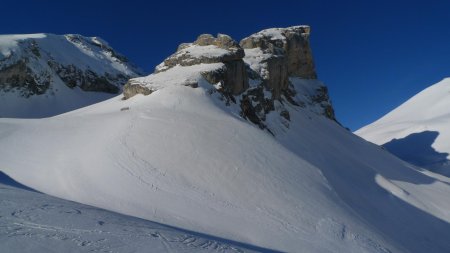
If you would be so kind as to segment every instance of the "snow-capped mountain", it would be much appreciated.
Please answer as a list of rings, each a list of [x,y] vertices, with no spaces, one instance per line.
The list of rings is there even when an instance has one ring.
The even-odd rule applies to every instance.
[[[272,250],[287,252],[448,252],[450,248],[450,201],[445,201],[450,195],[450,179],[425,171],[420,171],[377,146],[365,141],[343,128],[336,122],[326,88],[316,77],[309,44],[309,26],[265,30],[252,35],[238,43],[226,35],[202,35],[193,43],[182,44],[175,53],[158,66],[153,75],[129,80],[124,89],[124,94],[91,106],[47,119],[0,119],[0,170],[21,183],[50,195],[165,224],[260,247],[258,251]]]
[[[404,160],[416,165],[445,175],[450,176],[450,79],[447,78],[433,85],[422,91],[377,121],[356,131],[356,134],[372,142],[383,146],[392,153],[398,156]]]
[[[37,118],[51,116],[75,109],[110,98],[121,91],[123,86],[129,78],[138,76],[141,72],[123,56],[114,51],[105,41],[97,37],[85,37],[78,35],[28,34],[30,35],[0,35],[0,117]]]

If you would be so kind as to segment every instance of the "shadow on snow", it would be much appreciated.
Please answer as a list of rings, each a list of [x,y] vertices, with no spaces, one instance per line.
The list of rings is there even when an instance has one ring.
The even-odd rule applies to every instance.
[[[394,139],[382,145],[387,150],[401,159],[416,166],[425,168],[435,172],[443,174],[446,176],[450,176],[450,171],[445,171],[445,167],[449,166],[450,161],[447,158],[449,154],[447,153],[441,153],[434,149],[432,146],[440,133],[436,131],[425,131],[418,133],[414,133],[400,139]]]

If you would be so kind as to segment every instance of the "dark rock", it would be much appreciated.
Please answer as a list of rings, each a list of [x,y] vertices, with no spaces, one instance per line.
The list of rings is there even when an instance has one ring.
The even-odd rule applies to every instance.
[[[44,94],[50,86],[50,82],[51,78],[47,72],[47,76],[42,77],[38,77],[34,75],[32,71],[28,68],[25,60],[22,60],[0,70],[0,90],[6,91],[6,92],[14,90],[21,92],[21,96],[28,97],[33,95],[37,95]]]
[[[290,121],[290,115],[288,111],[286,110],[284,110],[280,112],[280,116],[281,116],[287,120]]]
[[[312,97],[312,101],[317,104],[321,104],[324,109],[324,116],[325,116],[330,119],[335,120],[336,120],[334,110],[330,102],[329,93],[328,94],[328,89],[326,86],[322,86],[318,89],[317,90],[316,95]]]
[[[124,98],[122,99],[127,99],[132,97],[138,94],[148,95],[152,93],[153,91],[146,87],[136,83],[133,83],[129,82],[124,85],[123,92]]]
[[[63,65],[58,63],[54,61],[49,61],[48,64],[56,73],[67,86],[71,88],[78,87],[85,91],[93,91],[111,93],[115,94],[119,92],[120,88],[115,83],[125,83],[128,78],[124,75],[120,75],[112,76],[106,73],[103,77],[90,70],[83,71],[77,68],[73,64],[67,65]]]

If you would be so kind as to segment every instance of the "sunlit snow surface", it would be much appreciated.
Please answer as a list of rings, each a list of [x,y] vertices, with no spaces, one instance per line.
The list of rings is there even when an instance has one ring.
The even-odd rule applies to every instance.
[[[279,118],[269,113],[266,124],[276,130],[274,136],[241,118],[237,105],[226,106],[217,93],[211,92],[212,86],[202,80],[197,88],[173,85],[164,86],[148,96],[139,95],[125,101],[119,96],[92,106],[51,118],[38,120],[0,119],[0,169],[17,181],[47,194],[181,228],[269,249],[292,252],[450,252],[450,236],[450,188],[448,179],[428,172],[421,172],[375,145],[361,139],[334,122],[314,112],[313,104],[302,107],[286,105],[291,119],[288,126],[278,122]],[[299,80],[294,82],[296,89],[305,91],[317,83]]]

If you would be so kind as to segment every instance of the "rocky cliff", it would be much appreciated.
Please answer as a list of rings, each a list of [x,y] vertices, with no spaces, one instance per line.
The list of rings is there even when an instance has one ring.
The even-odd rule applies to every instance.
[[[286,127],[289,126],[290,116],[286,106],[307,107],[312,111],[334,120],[334,111],[331,104],[326,86],[318,81],[311,50],[309,43],[310,28],[306,26],[293,26],[295,27],[267,29],[249,36],[238,43],[228,35],[218,34],[217,37],[207,34],[200,35],[194,43],[184,43],[179,46],[176,52],[161,63],[152,75],[142,78],[131,79],[124,87],[124,98],[127,99],[137,94],[147,95],[168,85],[182,85],[196,87],[205,82],[210,94],[220,94],[220,98],[228,105],[235,104],[239,106],[241,116],[264,129],[270,130],[267,121],[267,114],[275,112]]]
[[[288,88],[289,81],[289,77],[298,77],[306,79],[317,79],[311,51],[309,44],[310,27],[306,26],[295,26],[287,28],[276,28],[264,30],[241,40],[240,45],[245,49],[246,55],[246,60],[250,65],[258,74],[263,81],[266,88],[272,90],[275,98],[279,99],[282,92]]]

